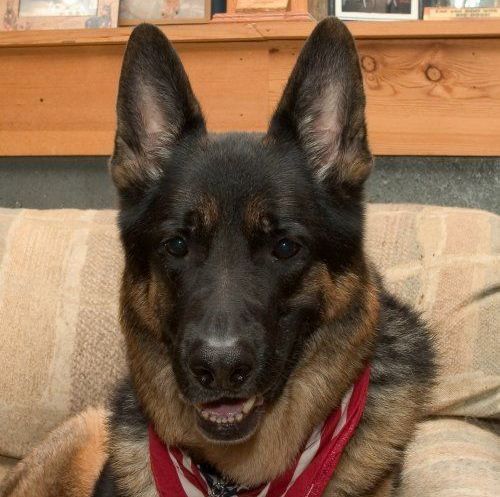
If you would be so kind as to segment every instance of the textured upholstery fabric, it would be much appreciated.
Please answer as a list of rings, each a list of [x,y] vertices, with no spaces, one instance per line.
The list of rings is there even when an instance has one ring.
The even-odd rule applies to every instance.
[[[495,497],[499,496],[500,480],[500,444],[498,434],[485,423],[474,424],[461,418],[453,419],[432,419],[420,424],[416,437],[408,450],[402,476],[401,497]]]
[[[367,225],[368,251],[386,279],[388,287],[397,295],[421,311],[436,333],[441,372],[432,409],[433,414],[481,417],[500,417],[500,290],[500,217],[485,211],[464,209],[407,205],[372,205],[369,209]],[[474,300],[480,293],[496,286],[498,290],[492,295]]]
[[[105,401],[115,381],[124,371],[123,345],[117,322],[119,283],[122,266],[122,257],[115,225],[116,212],[66,210],[52,211],[17,210],[0,209],[0,354],[2,369],[0,376],[0,455],[19,458],[64,419],[88,405],[98,405]],[[483,211],[410,205],[373,205],[368,208],[368,249],[373,261],[382,271],[390,288],[408,302],[414,304],[434,326],[440,350],[441,374],[432,410],[434,414],[491,418],[499,415],[500,361],[498,333],[499,293],[472,302],[470,297],[500,281],[499,217]]]
[[[70,415],[78,412],[86,405],[101,404],[108,395],[112,386],[124,369],[124,357],[117,319],[119,284],[122,267],[121,251],[116,233],[114,212],[60,210],[54,211],[0,210],[0,337],[0,354],[2,369],[0,376],[0,454],[19,458],[52,429]]]

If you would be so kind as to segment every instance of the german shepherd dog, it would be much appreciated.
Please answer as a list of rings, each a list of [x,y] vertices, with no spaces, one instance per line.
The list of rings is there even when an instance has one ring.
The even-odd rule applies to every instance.
[[[121,323],[126,342],[130,376],[117,392],[109,422],[108,456],[93,491],[93,497],[152,497],[158,495],[150,462],[149,431],[151,425],[165,446],[181,448],[194,462],[228,486],[208,495],[235,495],[226,489],[233,485],[254,489],[283,475],[303,449],[313,430],[338,408],[347,391],[369,364],[370,378],[363,414],[322,496],[353,497],[396,492],[405,449],[425,411],[434,375],[434,355],[431,336],[417,314],[390,295],[363,252],[364,215],[363,185],[373,165],[367,139],[363,85],[356,49],[348,29],[332,17],[319,23],[302,50],[265,135],[234,133],[212,136],[207,133],[204,117],[174,48],[158,28],[143,23],[134,30],[127,47],[119,86],[117,134],[110,169],[120,197],[119,225],[126,260],[121,293]]]

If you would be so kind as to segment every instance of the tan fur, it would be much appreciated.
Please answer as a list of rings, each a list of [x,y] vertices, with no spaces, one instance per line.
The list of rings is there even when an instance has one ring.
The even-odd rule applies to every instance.
[[[394,492],[393,488],[394,479],[392,475],[383,480],[377,487],[377,488],[367,493],[363,494],[363,497],[394,497]],[[326,488],[322,496],[323,497],[337,497],[342,494],[340,494],[331,485]],[[358,473],[359,476],[359,470]]]
[[[349,272],[339,275],[334,278],[330,273],[326,265],[321,263],[313,266],[304,280],[302,291],[297,295],[296,299],[297,303],[313,298],[319,293],[323,300],[323,319],[326,323],[331,322],[342,317],[349,307],[352,301],[358,297],[362,291],[365,294],[367,305],[370,309],[370,314],[374,316],[378,315],[378,306],[377,291],[373,283],[364,281],[365,268],[361,267],[358,272]]]
[[[144,323],[148,331],[154,334],[157,340],[161,340],[160,324],[164,318],[170,312],[170,294],[169,290],[153,272],[149,280],[139,282],[134,282],[127,271],[124,271],[122,282],[121,295],[121,300],[122,308],[127,308],[133,310],[139,320]]]
[[[376,392],[370,391],[362,422],[359,426],[344,452],[337,469],[327,489],[326,496],[331,495],[337,497],[362,494],[371,489],[362,487],[368,482],[377,482],[378,475],[386,474],[392,470],[389,461],[400,460],[401,450],[413,436],[415,424],[422,416],[423,406],[415,403],[415,399],[419,397],[418,386],[414,385],[406,385],[397,387],[378,388]],[[359,468],[363,468],[363,478],[359,479]],[[378,442],[384,440],[383,444]]]
[[[142,433],[142,437],[138,438],[135,434],[128,431],[127,428],[121,428],[120,432],[114,434],[114,438],[110,439],[110,446],[111,462],[117,479],[117,483],[120,490],[127,495],[135,497],[157,497],[156,488],[151,470],[150,463],[148,438],[146,432]]]
[[[268,224],[266,217],[267,206],[264,200],[261,196],[255,196],[247,203],[244,216],[244,228],[245,232],[250,234],[254,233],[259,230],[263,229],[265,230]]]
[[[159,178],[162,170],[160,158],[168,155],[168,145],[173,141],[173,135],[168,132],[157,132],[151,134],[147,137],[143,153],[136,155],[131,150],[119,136],[116,144],[121,153],[113,157],[110,161],[110,170],[113,181],[119,190],[125,190],[133,185],[144,184],[150,184]]]
[[[119,144],[122,148],[123,152],[118,161],[110,162],[110,171],[114,183],[118,189],[125,189],[135,182],[142,181],[144,174],[144,169],[134,155],[121,139],[118,138]]]
[[[273,479],[286,470],[315,426],[325,418],[334,406],[339,405],[342,396],[360,372],[371,352],[374,330],[378,314],[378,301],[374,287],[368,278],[363,280],[350,276],[333,283],[324,267],[316,267],[310,277],[315,283],[317,292],[321,292],[325,297],[325,305],[329,306],[336,297],[332,294],[337,291],[340,304],[335,312],[325,310],[325,322],[309,341],[301,361],[289,379],[282,395],[274,404],[269,406],[257,434],[245,443],[232,446],[223,446],[209,442],[194,428],[196,423],[194,409],[181,398],[173,373],[171,363],[164,347],[158,347],[154,334],[138,334],[134,330],[136,316],[125,311],[123,315],[123,326],[127,342],[132,376],[139,396],[160,437],[168,444],[184,447],[197,456],[211,463],[225,475],[243,484],[254,486]],[[348,303],[342,301],[342,290],[343,286],[365,288],[360,294],[362,312],[358,317],[359,322],[355,329],[334,329],[340,325],[331,319],[332,315],[338,316]],[[132,290],[128,282],[125,291]],[[157,305],[151,301],[152,308]]]
[[[17,464],[2,484],[0,488],[0,497],[86,497],[90,495],[100,472],[107,458],[107,432],[106,421],[108,413],[104,410],[89,409],[83,413],[70,419],[51,433],[40,446],[36,448]]]
[[[198,202],[197,209],[202,221],[204,228],[208,230],[216,224],[219,214],[219,210],[215,198],[207,194],[203,194],[200,198]]]

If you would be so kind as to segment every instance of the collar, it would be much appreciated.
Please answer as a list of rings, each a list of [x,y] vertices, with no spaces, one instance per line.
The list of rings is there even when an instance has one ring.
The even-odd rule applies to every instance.
[[[151,467],[159,497],[317,497],[321,496],[333,474],[345,447],[353,435],[363,413],[367,395],[371,367],[367,366],[354,384],[344,396],[340,406],[331,413],[324,423],[316,428],[290,468],[284,473],[270,482],[258,488],[250,489],[229,483],[214,475],[208,470],[193,463],[189,456],[178,448],[164,445],[150,424],[149,429],[149,443]]]

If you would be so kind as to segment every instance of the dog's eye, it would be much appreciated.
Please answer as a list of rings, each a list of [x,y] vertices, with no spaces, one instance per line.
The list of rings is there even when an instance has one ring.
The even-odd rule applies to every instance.
[[[185,256],[188,252],[188,248],[187,243],[185,239],[179,236],[168,239],[166,242],[166,248],[168,252],[172,255],[177,257],[181,257]]]
[[[273,251],[273,255],[279,259],[288,259],[292,257],[298,253],[301,248],[299,244],[287,238],[284,238],[279,240],[275,246]]]

